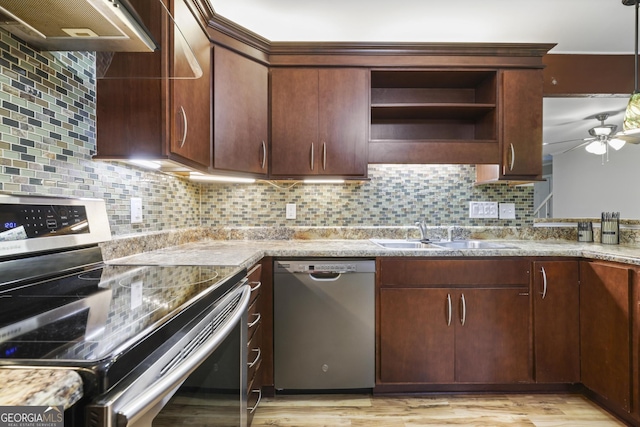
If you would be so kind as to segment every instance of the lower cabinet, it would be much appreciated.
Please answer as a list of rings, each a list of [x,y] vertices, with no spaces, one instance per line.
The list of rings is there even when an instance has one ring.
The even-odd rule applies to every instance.
[[[420,383],[457,383],[506,384],[531,382],[530,333],[529,263],[525,260],[408,260],[400,258],[378,260],[379,312],[379,341],[378,346],[379,384]]]
[[[581,284],[580,301],[580,339],[582,382],[586,388],[594,392],[608,405],[614,410],[631,412],[632,382],[631,357],[632,345],[630,309],[630,298],[632,293],[631,268],[619,264],[591,261],[580,261]]]
[[[535,380],[539,383],[580,383],[580,304],[579,261],[566,261],[537,261],[533,263],[532,278],[533,319]]]
[[[449,288],[445,289],[380,289],[380,319],[380,378],[382,382],[401,383],[413,382],[432,383],[510,383],[529,382],[529,301],[527,288],[483,289],[461,289]]]
[[[262,264],[257,264],[250,269],[248,274],[249,284],[252,288],[248,312],[248,340],[247,347],[248,351],[247,398],[247,405],[248,425],[250,425],[261,398],[263,381],[262,358],[263,345],[261,302],[262,268]]]

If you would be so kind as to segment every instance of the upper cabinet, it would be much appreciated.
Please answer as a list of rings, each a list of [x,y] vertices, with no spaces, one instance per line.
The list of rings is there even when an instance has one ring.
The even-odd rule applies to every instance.
[[[412,43],[408,44],[271,42],[216,15],[204,0],[170,0],[168,4],[180,32],[155,1],[131,0],[138,13],[162,48],[156,53],[114,53],[107,75],[97,83],[97,159],[126,160],[158,160],[166,171],[244,174],[268,179],[301,179],[307,177],[367,179],[367,163],[416,163],[477,164],[478,182],[533,180],[541,177],[542,90],[542,57],[554,45],[544,44],[516,44]],[[195,78],[187,78],[196,60],[202,72]]]
[[[369,163],[426,163],[477,164],[477,182],[539,180],[542,172],[542,108],[543,86],[541,69],[453,68],[421,68],[400,70],[374,69],[371,74],[371,138],[369,152]]]
[[[369,163],[489,163],[499,161],[497,85],[498,74],[497,70],[427,69],[410,69],[406,70],[373,70],[371,74],[371,139],[369,151]]]
[[[348,68],[276,68],[271,70],[271,177],[278,179],[320,175],[351,178],[366,177],[369,109],[369,73],[368,69]]]
[[[477,165],[477,183],[505,180],[512,181],[533,181],[541,179],[542,171],[542,118],[543,78],[541,69],[526,69],[524,70],[504,70],[500,73],[501,127],[500,145],[501,151],[500,163],[493,165]]]
[[[188,62],[189,55],[188,48],[192,51],[202,70],[202,75],[196,79],[187,79],[177,78],[171,81],[171,116],[173,127],[170,148],[170,155],[176,155],[193,161],[204,168],[210,168],[211,162],[211,45],[207,35],[203,32],[194,16],[182,0],[174,0],[174,18],[185,39],[174,34],[172,38],[174,75],[179,77],[190,74],[191,66]]]
[[[213,166],[217,170],[244,172],[266,176],[268,172],[268,95],[268,70],[266,66],[239,54],[219,46],[214,46],[214,63],[214,153]]]
[[[133,5],[161,45],[161,50],[154,53],[115,53],[105,79],[97,80],[97,159],[132,160],[138,159],[160,161],[166,170],[183,171],[192,169],[208,171],[212,164],[211,141],[211,47],[208,37],[187,5],[183,0],[174,0],[168,5],[185,40],[177,32],[162,12],[157,2],[135,1]],[[195,79],[191,64],[195,56],[202,73]],[[190,76],[191,78],[171,78],[176,77]]]

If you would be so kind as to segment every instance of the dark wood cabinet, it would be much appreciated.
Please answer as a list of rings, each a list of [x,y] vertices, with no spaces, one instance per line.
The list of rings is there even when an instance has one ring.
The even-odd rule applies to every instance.
[[[453,320],[449,320],[449,305],[452,296],[446,289],[396,288],[383,288],[379,292],[380,312],[380,355],[379,360],[380,380],[384,383],[451,383],[455,381],[454,335],[453,331],[455,327]]]
[[[499,164],[491,165],[481,164],[477,165],[477,183],[485,183],[505,180],[510,181],[530,181],[541,180],[542,172],[542,110],[543,84],[542,69],[525,69],[523,70],[501,70],[500,75],[500,120],[501,130],[500,145],[501,159]]]
[[[378,384],[427,383],[463,383],[496,384],[526,383],[531,381],[531,365],[529,359],[529,269],[526,261],[508,260],[427,260],[387,258],[378,260],[379,336],[378,350],[379,354]]]
[[[184,0],[172,0],[169,5],[175,21],[188,43],[188,47],[160,7],[158,3],[136,1],[133,5],[161,45],[160,51],[153,53],[115,53],[104,79],[97,80],[97,146],[96,159],[134,160],[139,159],[160,161],[166,170],[186,170],[190,168],[206,171],[211,167],[211,50],[208,37]],[[202,74],[197,79],[191,66],[193,55],[197,60]]]
[[[262,300],[261,296],[262,292],[262,264],[257,264],[248,271],[248,283],[251,288],[251,292],[248,313],[248,338],[247,347],[248,353],[247,368],[247,405],[248,425],[250,425],[254,414],[259,404],[262,395],[263,375],[263,337]]]
[[[529,358],[529,289],[514,283],[512,287],[498,289],[484,288],[472,288],[461,290],[457,296],[458,317],[456,321],[456,381],[468,383],[527,383],[531,381],[531,372]]]
[[[630,324],[631,269],[625,266],[611,263],[591,261],[580,261],[581,288],[580,293],[580,334],[582,383],[615,409],[631,412],[631,345]]]
[[[351,178],[367,176],[367,158],[369,94],[369,71],[365,69],[339,68],[334,69],[302,68],[276,68],[271,70],[271,176],[275,178],[297,178],[306,176],[325,175]]]
[[[264,65],[225,48],[215,45],[213,55],[214,65],[213,69],[214,87],[214,129],[213,166],[215,170],[253,173],[266,176],[268,172],[268,133],[269,127],[268,118],[268,68]]]
[[[533,301],[534,317],[534,352],[535,378],[538,383],[580,383],[580,299],[579,266],[578,261],[535,261],[533,265],[532,288],[531,292]]]

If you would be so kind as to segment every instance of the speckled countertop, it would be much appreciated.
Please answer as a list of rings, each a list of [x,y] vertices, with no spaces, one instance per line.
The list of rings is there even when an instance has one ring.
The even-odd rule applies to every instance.
[[[387,249],[379,246],[368,239],[297,239],[217,240],[208,238],[202,241],[180,244],[129,256],[110,259],[108,263],[134,265],[204,265],[250,267],[265,256],[280,257],[329,257],[370,258],[387,256],[454,257],[497,256],[547,256],[578,257],[640,265],[640,244],[605,245],[596,243],[581,243],[565,240],[486,239],[509,247],[498,249],[446,249],[429,246],[421,249]],[[14,370],[0,369],[0,381],[3,385],[0,404],[40,404],[34,402],[50,402],[57,404],[70,405],[81,397],[82,387],[79,377],[74,378],[72,371],[56,371],[26,370],[19,373]],[[69,376],[59,376],[63,372]],[[473,235],[464,237],[478,237]]]
[[[0,368],[0,375],[0,405],[7,406],[23,405],[28,406],[63,406],[67,409],[77,402],[83,395],[83,385],[79,374],[72,370],[62,369],[32,369]]]
[[[234,241],[208,240],[199,242],[186,244],[121,258],[110,261],[121,264],[200,265],[225,265],[249,267],[265,256],[282,257],[358,257],[369,258],[385,256],[418,256],[429,257],[456,256],[556,256],[579,257],[640,265],[640,245],[607,245],[595,243],[583,243],[563,241],[503,240],[491,240],[509,247],[498,249],[446,249],[434,247],[428,247],[421,249],[389,249],[381,247],[369,240],[276,240]]]

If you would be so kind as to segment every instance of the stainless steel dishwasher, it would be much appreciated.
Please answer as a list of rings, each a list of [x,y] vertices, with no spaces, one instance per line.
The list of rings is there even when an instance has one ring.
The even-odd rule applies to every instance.
[[[274,262],[274,381],[276,390],[360,389],[373,387],[375,383],[375,260],[335,259],[305,259],[301,260],[278,260]]]

